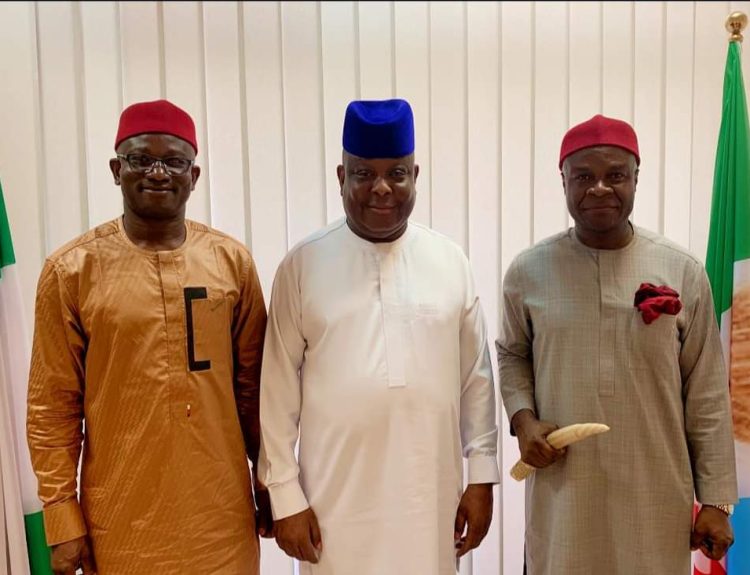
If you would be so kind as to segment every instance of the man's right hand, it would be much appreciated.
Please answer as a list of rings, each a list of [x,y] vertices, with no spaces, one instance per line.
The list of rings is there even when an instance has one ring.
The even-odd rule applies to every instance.
[[[551,423],[538,420],[533,412],[527,408],[514,414],[511,423],[518,439],[522,460],[526,463],[538,469],[546,467],[563,457],[567,451],[563,448],[559,450],[552,447],[546,440],[547,435],[559,427]]]
[[[274,522],[277,545],[288,555],[302,561],[317,563],[322,549],[322,545],[320,529],[315,515],[310,507],[301,512],[282,519],[278,519]]]
[[[82,569],[83,575],[96,575],[96,570],[94,558],[90,545],[86,536],[53,546],[51,550],[51,565],[54,575],[75,575],[78,568]]]

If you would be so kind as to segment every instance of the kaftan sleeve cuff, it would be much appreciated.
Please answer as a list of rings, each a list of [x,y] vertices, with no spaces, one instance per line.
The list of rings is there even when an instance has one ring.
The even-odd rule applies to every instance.
[[[296,514],[310,507],[297,478],[284,483],[268,486],[274,520],[278,520]]]
[[[497,457],[493,455],[476,455],[468,458],[468,483],[473,484],[488,483],[495,484],[500,483],[500,476]]]
[[[52,546],[76,539],[82,537],[87,534],[87,529],[79,503],[76,499],[70,499],[59,503],[53,504],[43,509],[44,526],[47,545]]]
[[[507,397],[503,397],[503,402],[508,417],[508,421],[511,421],[514,415],[518,412],[524,409],[528,409],[536,413],[536,408],[533,396],[529,394],[521,393],[515,393],[512,395]]]

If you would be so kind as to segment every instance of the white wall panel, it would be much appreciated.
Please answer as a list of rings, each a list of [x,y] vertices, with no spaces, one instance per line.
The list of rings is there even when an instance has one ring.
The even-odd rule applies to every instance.
[[[533,2],[510,2],[502,4],[501,53],[501,125],[502,129],[501,144],[501,258],[499,266],[503,275],[513,258],[533,242],[533,206],[534,136],[535,132],[533,106],[534,98],[533,54],[535,23]],[[515,527],[523,524],[523,511],[524,485],[509,478],[509,470],[519,455],[516,439],[510,436],[507,416],[503,411],[500,428],[503,446],[501,468],[503,503],[503,573],[522,573],[523,555],[523,531]]]
[[[358,26],[359,54],[360,97],[364,99],[383,99],[393,97],[393,2],[365,1],[358,3]]]
[[[695,26],[694,63],[694,97],[693,115],[692,165],[689,246],[690,251],[704,261],[706,254],[712,194],[714,165],[712,160],[715,156],[721,119],[724,65],[713,65],[719,63],[726,57],[727,47],[726,35],[715,33],[723,28],[729,9],[728,2],[716,2],[712,3],[697,3],[695,9],[696,23],[702,23]],[[696,106],[700,106],[704,111],[700,114],[695,113]]]
[[[115,186],[109,166],[109,159],[114,156],[114,134],[122,106],[121,67],[117,5],[113,2],[79,3],[81,19],[81,42],[83,69],[81,76],[82,83],[83,117],[85,145],[81,151],[85,153],[85,160],[89,225],[96,225],[116,217],[122,212],[120,199],[121,195],[119,187]]]
[[[201,168],[202,172],[187,206],[187,217],[202,222],[211,223],[210,197],[209,193],[211,176],[208,158],[209,144],[206,117],[206,82],[204,48],[204,20],[201,4],[192,2],[179,3],[175,2],[163,2],[164,52],[164,73],[165,97],[182,108],[190,111],[195,123],[199,150],[196,162]]]
[[[665,56],[664,51],[666,39],[665,33],[666,9],[662,2],[636,2],[635,7],[634,108],[634,126],[639,136],[639,150],[642,159],[635,202],[633,219],[636,224],[663,234],[663,175],[665,108],[665,89],[666,79],[664,75]]]
[[[121,37],[123,103],[126,107],[133,102],[155,100],[163,96],[162,70],[163,48],[160,21],[161,2],[154,2],[125,1],[119,3],[120,19],[120,39]],[[45,2],[39,2],[40,7]]]
[[[0,58],[0,76],[5,80],[0,83],[0,123],[5,133],[14,136],[0,138],[0,179],[14,243],[14,249],[19,271],[29,338],[32,333],[34,298],[38,275],[46,253],[46,233],[44,224],[43,155],[40,128],[37,75],[36,4],[17,2],[0,3],[0,54],[10,54],[14,56]]]
[[[666,52],[665,56],[666,98],[664,129],[664,231],[665,235],[685,247],[689,247],[690,235],[691,176],[692,168],[693,113],[694,37],[693,33],[694,19],[694,6],[692,2],[680,3],[668,3],[666,10]]]
[[[253,255],[263,287],[266,303],[270,299],[273,276],[288,247],[287,222],[287,198],[282,66],[281,27],[280,6],[278,2],[258,2],[243,5],[245,60],[245,73],[249,162],[251,230],[253,242]]]
[[[336,169],[342,160],[342,124],[346,108],[349,102],[359,97],[359,80],[358,60],[359,46],[357,29],[359,25],[355,2],[321,2],[321,27],[325,149],[324,165],[327,221],[330,222],[344,215]]]
[[[463,3],[436,2],[431,5],[430,16],[431,126],[431,170],[432,174],[431,193],[432,227],[450,237],[467,251],[467,220],[466,112],[466,9]]]
[[[533,240],[538,241],[564,229],[568,221],[568,214],[558,166],[561,139],[569,126],[568,84],[569,80],[568,61],[568,38],[566,26],[568,9],[564,2],[534,2],[533,70],[534,74],[533,112],[534,140],[532,165],[533,169]]]
[[[44,256],[89,227],[121,213],[122,199],[107,170],[120,109],[133,102],[167,97],[190,112],[196,122],[203,175],[187,209],[189,217],[209,223],[247,243],[252,248],[267,301],[276,267],[291,245],[343,213],[335,169],[340,160],[342,120],[347,103],[356,98],[403,97],[413,105],[416,127],[416,158],[421,167],[414,220],[431,225],[460,243],[471,259],[491,338],[497,335],[502,274],[512,259],[529,244],[565,228],[569,222],[557,165],[561,137],[571,125],[601,112],[633,122],[639,135],[642,163],[634,216],[635,223],[664,234],[704,258],[727,41],[724,20],[731,9],[750,11],[750,2],[421,2],[198,2],[0,3],[0,124],[11,137],[0,139],[0,174],[13,230],[30,329],[35,286]],[[516,440],[508,435],[507,418],[500,412],[504,484],[496,490],[495,520],[485,543],[462,563],[461,575],[516,575],[521,571],[523,543],[523,485],[505,479],[517,453]],[[263,542],[263,574],[292,575],[293,562],[268,541]],[[750,75],[750,57],[742,67]]]
[[[43,140],[44,205],[46,228],[47,249],[51,250],[72,239],[88,226],[87,215],[87,192],[86,188],[84,142],[82,136],[82,116],[80,74],[80,53],[76,53],[77,6],[70,2],[39,3],[37,7],[37,19],[40,104]]]
[[[431,92],[430,31],[429,2],[412,1],[395,3],[395,96],[406,99],[412,106],[415,123],[415,158],[421,169],[417,184],[417,200],[412,216],[414,220],[425,225],[431,225],[431,184],[432,180],[431,143]]]
[[[500,214],[500,111],[497,104],[500,96],[500,5],[488,2],[468,2],[467,7],[467,133],[468,237],[468,247],[478,294],[487,320],[488,336],[494,357],[494,344],[498,331],[498,288],[500,277],[500,231],[497,225]],[[502,542],[502,485],[495,488],[493,522],[486,537],[486,543],[472,552],[473,575],[496,575],[500,569]],[[496,377],[495,385],[499,398],[499,385]],[[502,416],[498,413],[498,423]]]
[[[602,111],[602,94],[603,90],[602,73],[603,52],[602,37],[602,2],[581,2],[569,2],[569,71],[570,77],[569,88],[570,124],[573,125],[586,120]]]
[[[211,193],[211,224],[242,241],[249,240],[246,236],[246,223],[250,221],[246,210],[244,170],[246,164],[243,147],[244,134],[242,100],[244,85],[240,77],[241,72],[239,46],[238,7],[236,2],[203,2],[205,64],[206,70],[206,101],[208,136],[207,145],[208,156],[209,178]]]
[[[321,58],[319,6],[313,3],[282,2],[281,11],[285,125],[285,141],[288,214],[288,230],[291,246],[326,223],[326,209],[324,147]]]

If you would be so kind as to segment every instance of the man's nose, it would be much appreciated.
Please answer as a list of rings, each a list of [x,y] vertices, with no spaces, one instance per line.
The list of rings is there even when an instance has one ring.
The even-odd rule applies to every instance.
[[[606,184],[603,180],[598,179],[586,192],[596,196],[602,196],[613,192],[612,187]]]
[[[381,177],[377,177],[372,187],[373,192],[379,195],[386,195],[392,193],[392,191],[385,179]]]
[[[147,176],[149,179],[162,181],[170,178],[170,176],[162,162],[158,161],[157,160],[151,168],[147,173]]]

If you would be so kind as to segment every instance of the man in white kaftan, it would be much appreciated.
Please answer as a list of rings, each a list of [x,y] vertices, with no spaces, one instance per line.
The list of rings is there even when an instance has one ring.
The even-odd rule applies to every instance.
[[[484,319],[474,288],[468,261],[459,247],[436,232],[407,221],[414,203],[413,121],[406,101],[350,103],[344,130],[344,165],[338,167],[347,219],[334,223],[298,244],[281,263],[274,282],[261,383],[262,442],[259,472],[270,492],[279,546],[301,561],[301,573],[318,575],[455,574],[458,555],[478,545],[488,529],[492,512],[492,484],[499,482],[496,449],[495,401]],[[463,493],[463,454],[468,460],[468,489]],[[299,432],[299,464],[293,452]],[[396,125],[383,133],[384,122]]]
[[[690,572],[690,546],[719,559],[733,540],[726,515],[737,496],[728,388],[709,284],[701,262],[661,236],[633,226],[630,222],[639,159],[635,134],[628,124],[599,116],[571,130],[563,144],[561,163],[568,206],[577,226],[535,245],[515,258],[504,279],[502,331],[497,343],[503,401],[519,440],[524,460],[540,469],[526,483],[526,558],[529,575],[630,575],[636,573],[684,575]],[[611,429],[608,433],[572,446],[564,453],[553,449],[544,438],[553,428],[584,422],[606,423]],[[694,495],[703,506],[693,527],[692,515]],[[651,295],[640,308],[634,306],[636,293]]]

